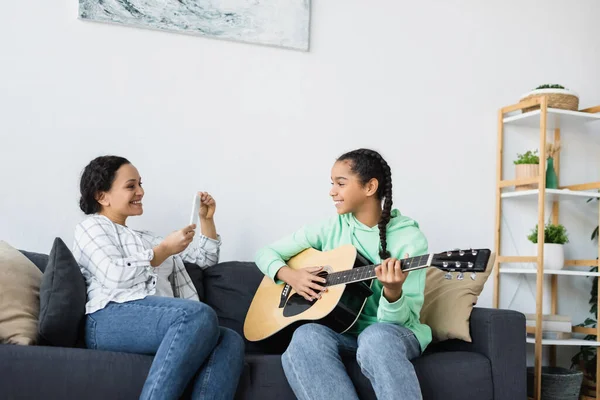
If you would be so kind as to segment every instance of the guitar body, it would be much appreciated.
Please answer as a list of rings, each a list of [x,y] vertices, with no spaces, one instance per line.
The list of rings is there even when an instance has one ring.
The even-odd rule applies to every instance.
[[[244,326],[244,335],[250,341],[258,341],[268,338],[281,331],[289,329],[294,329],[304,323],[311,322],[316,322],[327,326],[336,332],[341,333],[345,332],[355,323],[363,308],[367,298],[372,293],[369,288],[372,281],[329,286],[327,292],[323,292],[320,299],[310,302],[299,295],[289,286],[287,292],[285,283],[278,284],[269,278],[265,276],[258,288],[248,311]],[[307,249],[290,259],[287,264],[290,268],[298,270],[308,267],[323,266],[323,270],[329,273],[351,270],[355,267],[368,265],[368,261],[358,254],[354,246],[346,245],[324,252],[313,249]]]

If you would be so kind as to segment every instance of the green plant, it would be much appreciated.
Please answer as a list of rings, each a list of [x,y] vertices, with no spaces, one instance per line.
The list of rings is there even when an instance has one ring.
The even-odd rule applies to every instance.
[[[533,151],[530,150],[523,154],[517,154],[517,158],[514,162],[515,165],[522,164],[539,164],[539,161],[538,150]]]
[[[581,346],[580,351],[571,358],[571,368],[578,366],[583,369],[588,378],[594,382],[596,382],[597,359],[597,348],[590,346]],[[577,325],[578,327],[597,328],[598,310],[598,300],[597,296],[598,290],[598,277],[594,277],[591,290],[589,304],[591,305],[589,312],[594,317],[588,318],[582,323]],[[597,226],[592,233],[591,240],[593,241],[598,239],[598,231],[599,227]],[[583,338],[586,340],[597,340],[595,335],[587,335]],[[590,272],[598,272],[598,267],[594,266],[590,268]],[[589,198],[588,202],[592,201],[594,198]]]
[[[564,244],[569,242],[569,241],[566,229],[562,224],[555,225],[549,223],[545,225],[544,232],[544,243]],[[538,227],[537,223],[535,229],[533,229],[531,234],[527,236],[528,240],[533,243],[537,243],[538,233]]]
[[[541,89],[549,89],[547,88],[556,89],[565,89],[565,87],[561,85],[557,84],[543,84],[545,85],[541,85],[535,88],[534,90]]]

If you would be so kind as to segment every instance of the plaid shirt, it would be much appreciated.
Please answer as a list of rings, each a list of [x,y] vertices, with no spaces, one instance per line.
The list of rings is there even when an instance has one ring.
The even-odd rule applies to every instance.
[[[113,222],[105,216],[95,214],[85,219],[75,227],[73,254],[79,265],[87,285],[87,293],[86,314],[92,313],[104,307],[111,301],[119,303],[143,298],[156,292],[157,275],[150,263],[154,256],[153,248],[164,239],[147,231],[137,231]],[[184,266],[184,262],[194,263],[203,269],[218,263],[221,242],[220,235],[216,241],[203,235],[196,235],[192,243],[182,252],[166,259],[163,263],[173,263],[173,273],[170,278],[174,296],[179,298],[199,300],[197,292]]]

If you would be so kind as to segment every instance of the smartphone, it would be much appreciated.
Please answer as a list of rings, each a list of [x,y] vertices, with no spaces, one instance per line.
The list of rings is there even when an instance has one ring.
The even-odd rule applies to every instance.
[[[193,224],[198,224],[199,215],[200,201],[200,195],[196,193],[194,196],[192,207],[192,212],[190,218],[190,225]]]

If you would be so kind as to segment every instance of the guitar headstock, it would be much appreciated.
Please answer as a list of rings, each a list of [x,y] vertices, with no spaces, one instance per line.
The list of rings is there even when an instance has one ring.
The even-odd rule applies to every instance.
[[[452,279],[452,272],[457,272],[457,280],[463,280],[465,272],[470,273],[470,277],[474,280],[477,272],[485,272],[491,252],[489,249],[457,249],[434,254],[430,265],[446,272],[445,279]]]

